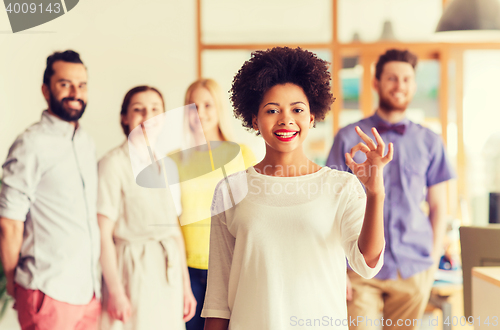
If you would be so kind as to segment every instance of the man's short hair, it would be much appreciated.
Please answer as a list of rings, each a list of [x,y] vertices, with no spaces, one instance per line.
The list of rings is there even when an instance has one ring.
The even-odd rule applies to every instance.
[[[62,61],[72,63],[78,63],[83,64],[78,53],[72,50],[67,50],[63,52],[55,52],[49,56],[48,55],[46,68],[44,72],[43,79],[43,84],[50,86],[50,80],[53,74],[55,73],[53,67],[53,63],[57,61]]]
[[[415,70],[416,64],[417,66],[418,57],[414,54],[407,50],[390,49],[386,51],[387,52],[380,56],[376,65],[375,78],[379,81],[385,64],[392,61],[397,61],[409,63]]]

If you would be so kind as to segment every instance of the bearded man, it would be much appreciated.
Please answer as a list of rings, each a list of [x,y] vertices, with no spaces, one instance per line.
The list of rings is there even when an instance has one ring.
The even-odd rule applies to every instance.
[[[417,329],[419,324],[413,320],[421,319],[427,304],[441,252],[446,218],[446,182],[454,177],[454,172],[447,157],[441,137],[430,130],[409,120],[406,116],[406,111],[416,91],[415,72],[417,57],[409,51],[392,49],[379,57],[372,85],[379,96],[379,105],[373,115],[339,130],[327,161],[327,166],[340,170],[351,171],[345,164],[345,155],[361,141],[353,127],[358,126],[375,140],[370,130],[374,126],[387,144],[392,142],[394,147],[394,158],[384,169],[384,179],[386,195],[384,206],[384,228],[386,245],[383,268],[373,279],[367,280],[348,269],[348,286],[347,290],[348,312],[350,319],[358,320],[350,325],[350,329],[374,329],[374,324],[381,324],[382,328]],[[353,157],[358,164],[364,162],[366,158],[361,152]],[[420,205],[426,198],[429,206],[429,213],[425,214]],[[382,313],[383,323],[380,323]]]
[[[97,179],[97,169],[94,143],[88,134],[83,131],[78,122],[85,110],[87,101],[87,71],[77,52],[68,50],[64,52],[55,52],[47,58],[47,64],[43,78],[42,93],[49,107],[42,113],[41,120],[31,126],[16,138],[3,165],[3,182],[0,194],[0,256],[7,280],[7,293],[14,297],[21,329],[38,329],[42,330],[65,329],[96,330],[100,313],[100,236],[96,213]]]

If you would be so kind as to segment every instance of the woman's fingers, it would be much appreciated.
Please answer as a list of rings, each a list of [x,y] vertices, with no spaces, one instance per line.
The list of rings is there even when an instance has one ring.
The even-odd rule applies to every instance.
[[[184,306],[183,315],[186,316],[188,315],[190,306],[189,307],[189,302],[185,297],[184,302]]]
[[[351,157],[355,157],[354,156],[357,151],[361,151],[365,153],[365,154],[371,151],[369,147],[364,144],[365,143],[360,142],[351,149],[350,154]]]
[[[380,156],[383,156],[385,151],[385,144],[383,140],[380,136],[378,132],[375,127],[372,127],[372,133],[374,136],[377,142],[377,151],[379,152]]]
[[[130,319],[131,315],[131,308],[129,305],[124,312],[123,315],[123,322],[125,323]]]
[[[349,153],[346,153],[345,156],[346,160],[346,164],[352,171],[355,164],[356,164],[353,159]]]
[[[393,143],[389,143],[388,148],[388,152],[386,156],[384,157],[383,158],[384,164],[386,164],[390,162],[393,159],[394,149]]]
[[[185,308],[184,312],[184,316],[183,318],[184,322],[188,322],[194,316],[196,312],[196,305],[192,300],[191,302],[187,302],[184,306],[188,308],[187,309]]]
[[[367,145],[368,146],[370,150],[376,150],[377,148],[377,146],[373,140],[358,127],[357,125],[355,129],[357,133]]]

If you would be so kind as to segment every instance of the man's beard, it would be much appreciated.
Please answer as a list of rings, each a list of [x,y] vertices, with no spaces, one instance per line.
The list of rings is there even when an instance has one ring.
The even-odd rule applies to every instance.
[[[379,108],[384,111],[386,112],[401,111],[405,111],[411,101],[410,99],[406,102],[402,104],[395,104],[390,100],[379,94]]]
[[[80,99],[76,99],[72,97],[68,98],[64,98],[60,101],[57,100],[49,89],[50,99],[50,108],[53,114],[57,115],[61,119],[69,122],[74,121],[78,121],[84,113],[86,107],[86,103]],[[81,110],[76,110],[68,109],[64,107],[64,102],[67,101],[75,101],[75,100],[80,102],[81,106]]]

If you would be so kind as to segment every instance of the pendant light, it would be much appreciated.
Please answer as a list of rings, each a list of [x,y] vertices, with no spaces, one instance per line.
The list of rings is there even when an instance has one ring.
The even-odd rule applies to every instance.
[[[381,35],[379,39],[379,41],[394,41],[398,39],[395,36],[393,27],[392,22],[391,20],[387,20],[383,22],[383,27]]]
[[[435,35],[433,39],[445,41],[449,40],[452,41],[483,41],[487,40],[500,41],[500,0],[452,0],[446,7],[440,20],[437,26]]]

